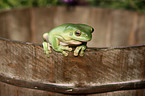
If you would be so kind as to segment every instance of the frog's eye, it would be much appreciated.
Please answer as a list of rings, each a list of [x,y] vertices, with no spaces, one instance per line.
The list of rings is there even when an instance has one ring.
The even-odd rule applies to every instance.
[[[81,34],[81,32],[79,31],[75,31],[75,35],[78,36],[82,35]]]
[[[91,30],[92,34],[94,30],[94,29],[93,27]]]

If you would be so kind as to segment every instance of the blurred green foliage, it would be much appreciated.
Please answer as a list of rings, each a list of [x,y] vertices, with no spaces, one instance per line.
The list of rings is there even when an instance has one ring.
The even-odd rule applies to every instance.
[[[133,11],[145,12],[145,0],[87,0],[92,4],[90,5],[101,7],[107,8],[118,9],[135,10]]]
[[[141,12],[145,12],[145,0],[77,0],[78,2],[82,2],[84,1],[88,2],[88,5],[93,6],[106,8],[119,9],[124,9],[137,11]],[[23,7],[43,7],[51,5],[51,6],[62,5],[67,5],[61,2],[59,1],[61,0],[0,0],[0,9],[18,8]]]
[[[21,7],[39,7],[53,5],[59,5],[58,1],[60,0],[0,0],[0,9],[16,8]]]

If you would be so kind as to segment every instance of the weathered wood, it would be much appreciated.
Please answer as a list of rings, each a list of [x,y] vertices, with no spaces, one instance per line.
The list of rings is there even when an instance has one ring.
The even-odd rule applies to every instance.
[[[3,83],[0,82],[0,96],[71,96],[69,95],[62,94],[56,93],[55,93],[44,91],[31,89],[27,88],[19,87]],[[121,95],[126,96],[130,96],[128,95],[135,96],[144,96],[145,94],[145,89],[141,89],[139,90],[131,90],[119,91],[104,93],[97,94],[85,95],[80,95],[83,96],[123,96]]]
[[[101,8],[97,8],[96,10],[96,8],[92,8],[91,10],[90,8],[90,13],[88,17],[89,17],[87,24],[92,25],[94,27],[95,31],[93,34],[91,42],[88,43],[88,46],[93,47],[97,47],[95,46],[99,47],[103,47],[110,46],[110,34],[111,36],[110,30],[111,32],[110,26],[112,21],[111,20],[111,10],[107,9],[105,10]]]
[[[16,42],[1,38],[0,43],[0,50],[1,48],[0,55],[0,69],[1,81],[7,83],[22,87],[26,87],[35,89],[46,90],[56,92],[74,94],[84,94],[110,91],[117,90],[136,89],[141,88],[145,88],[145,45],[139,46],[124,47],[116,48],[100,48],[86,49],[85,56],[81,57],[74,57],[72,51],[68,57],[64,57],[61,53],[58,53],[53,51],[49,58],[44,54],[41,46],[35,44],[27,43]]]
[[[145,90],[129,90],[127,91],[118,91],[105,93],[98,94],[88,95],[91,96],[144,96],[145,92],[144,94]]]
[[[52,28],[64,23],[81,23],[88,24],[94,27],[95,31],[93,34],[93,38],[89,43],[88,41],[88,46],[93,47],[105,47],[120,46],[124,46],[137,44],[141,44],[145,43],[144,36],[144,26],[145,14],[141,14],[139,13],[122,10],[115,10],[99,8],[89,7],[77,7],[72,10],[68,11],[65,7],[60,6],[54,7],[50,6],[52,7],[40,8],[33,8],[17,9],[6,11],[4,11],[0,12],[0,36],[14,40],[25,41],[32,41],[30,42],[41,44],[43,40],[41,35],[45,32],[47,32]]]
[[[139,18],[140,16],[138,24],[138,29],[137,30],[139,34],[137,36],[138,41],[140,44],[145,42],[145,37],[144,39],[145,33],[144,29],[145,30],[144,24],[145,26],[145,15],[143,14],[139,14]]]
[[[137,31],[135,30],[136,28],[134,27],[138,27],[134,24],[137,24],[137,17],[138,19],[137,13],[133,12],[126,11],[120,10],[113,10],[111,16],[112,14],[111,20],[112,18],[111,23],[111,31],[110,35],[111,35],[110,39],[111,43],[110,41],[110,46],[124,46],[131,45],[135,45],[134,42],[135,42],[134,39],[135,37],[131,35],[134,35],[134,31]]]
[[[30,10],[31,16],[30,14],[31,22],[30,20],[31,24],[31,29],[32,29],[31,31],[33,35],[32,34],[33,38],[32,36],[32,42],[39,43],[39,44],[41,43],[43,39],[39,37],[42,36],[44,32],[49,32],[54,26],[55,28],[54,23],[54,19],[55,19],[54,17],[56,9],[55,7],[49,7],[47,8],[31,8]]]
[[[7,13],[8,12],[3,11],[5,12],[0,12],[0,37],[9,38],[9,36],[8,29],[6,28],[7,22],[6,21],[7,17],[6,19]]]
[[[110,47],[108,48],[103,48],[87,49],[84,57],[74,57],[71,52],[68,57],[64,57],[59,53],[53,52],[50,58],[46,57],[41,46],[29,43],[15,42],[8,40],[1,39],[0,42],[0,75],[9,79],[14,78],[11,80],[20,80],[28,82],[33,82],[45,84],[47,83],[73,85],[78,88],[82,87],[88,87],[92,85],[96,86],[95,89],[104,84],[108,84],[113,83],[131,81],[143,81],[145,78],[145,50],[144,46],[127,47],[117,48],[113,48],[110,46],[125,46],[137,44],[141,44],[145,43],[144,33],[145,27],[145,14],[142,14],[134,12],[119,10],[114,10],[98,8],[90,7],[77,7],[73,10],[69,11],[64,7],[57,6],[59,7],[36,8],[14,9],[15,10],[1,11],[0,14],[0,37],[3,37],[15,40],[24,41],[29,41],[37,43],[42,43],[42,34],[49,31],[52,28],[63,23],[83,23],[88,24],[94,27],[95,31],[93,34],[93,39],[88,44],[88,46],[93,47]],[[52,95],[57,96],[61,96],[61,94],[43,91],[24,88],[14,86],[0,82],[0,96],[11,96],[18,96],[18,95],[22,96],[25,92],[24,96],[42,96]],[[110,93],[95,94],[95,96],[135,96],[145,96],[145,90],[140,89],[138,90],[133,90],[109,92]],[[138,88],[136,85],[132,88]],[[13,84],[7,81],[6,83]],[[119,87],[117,90],[121,90]],[[42,90],[44,90],[42,86]]]
[[[92,84],[88,85],[80,84],[79,85],[65,84],[61,85],[63,84],[51,83],[42,83],[26,81],[13,79],[2,76],[0,76],[0,80],[3,82],[17,86],[27,88],[42,90],[50,92],[53,92],[67,94],[77,94],[75,95],[82,94],[87,94],[100,93],[121,90],[126,90],[137,89],[141,89],[145,87],[145,80],[136,80],[132,81],[120,82],[113,83],[101,85],[90,85]]]
[[[2,36],[1,35],[4,35],[5,39],[7,36],[9,39],[23,41],[30,41],[31,37],[31,32],[29,31],[31,31],[29,27],[30,27],[30,22],[29,24],[30,18],[30,11],[29,13],[28,9],[21,9],[21,10],[5,11],[1,12],[1,13],[0,17],[1,15],[3,16],[4,14],[4,17],[0,19],[4,20],[0,23],[0,27],[2,27],[2,31],[0,28],[0,31],[3,33],[1,34],[0,35],[1,37],[4,37]],[[6,30],[3,30],[4,29]]]
[[[49,92],[40,90],[36,90],[28,88],[20,87],[15,86],[1,82],[0,83],[0,96],[65,96],[62,94]]]

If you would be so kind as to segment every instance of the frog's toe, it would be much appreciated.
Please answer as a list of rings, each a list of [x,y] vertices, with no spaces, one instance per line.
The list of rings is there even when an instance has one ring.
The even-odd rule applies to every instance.
[[[78,56],[79,52],[81,49],[81,47],[77,47],[74,51],[74,56]]]
[[[47,54],[49,52],[45,50],[44,49],[44,53]]]
[[[67,46],[63,49],[67,51],[72,51],[72,48],[71,48]]]
[[[80,56],[84,56],[84,52],[83,54],[81,51]]]
[[[82,46],[81,50],[79,55],[82,56],[84,56],[84,52],[86,48],[86,46]]]
[[[72,48],[69,48],[68,51],[72,51]]]
[[[50,54],[51,52],[51,50],[44,50],[45,55],[46,54]]]
[[[44,51],[44,53],[45,53],[48,58],[49,56],[49,52],[48,51]]]
[[[78,56],[78,52],[74,52],[74,56]]]
[[[50,50],[44,50],[44,52],[47,56],[48,58],[51,52]]]
[[[65,56],[68,56],[68,53],[64,51],[61,53]]]

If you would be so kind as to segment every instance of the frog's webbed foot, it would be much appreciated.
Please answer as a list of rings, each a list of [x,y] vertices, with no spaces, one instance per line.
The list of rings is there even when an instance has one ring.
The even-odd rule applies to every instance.
[[[74,51],[74,56],[79,56],[77,55],[83,56],[84,54],[84,50],[85,52],[86,46],[84,45],[83,45],[76,47],[76,49]],[[80,51],[80,55],[79,53]]]
[[[64,56],[68,56],[68,53],[65,51],[72,51],[72,48],[71,48],[67,46],[59,45],[58,51],[59,50]]]
[[[49,56],[49,55],[51,52],[51,48],[49,43],[48,42],[44,42],[42,43],[44,51],[44,52],[47,56],[48,58]]]

